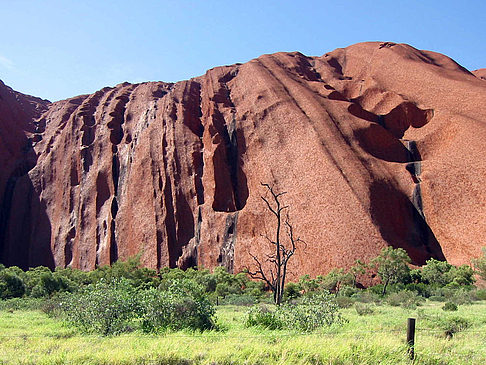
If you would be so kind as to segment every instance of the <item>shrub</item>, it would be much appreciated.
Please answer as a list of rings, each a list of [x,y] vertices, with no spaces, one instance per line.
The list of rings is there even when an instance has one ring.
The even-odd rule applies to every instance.
[[[37,310],[41,308],[43,303],[43,300],[35,298],[22,297],[24,298],[13,298],[5,300],[0,300],[0,310],[16,311],[17,310]]]
[[[285,286],[283,295],[284,297],[284,301],[289,301],[297,298],[301,296],[301,290],[300,285],[292,282],[290,282],[286,285]]]
[[[422,283],[410,283],[405,285],[403,289],[408,290],[414,292],[423,297],[426,298],[430,297],[432,295],[431,286],[421,282]]]
[[[128,330],[130,321],[135,317],[136,311],[136,300],[134,290],[127,279],[121,279],[108,282],[102,279],[98,283],[90,285],[83,290],[77,293],[64,296],[59,303],[64,318],[70,323],[79,328],[84,332],[105,335],[117,334]]]
[[[254,296],[246,294],[229,294],[219,303],[226,305],[247,306],[255,305],[257,303],[257,299]]]
[[[355,309],[358,315],[362,316],[366,315],[370,315],[374,313],[374,309],[369,304],[361,303],[357,302],[356,304],[355,302]]]
[[[365,303],[378,303],[382,300],[379,294],[372,291],[362,291],[352,296],[352,298],[357,300],[358,302]],[[381,288],[380,291],[381,293]]]
[[[349,297],[345,296],[339,296],[335,298],[336,304],[337,304],[339,308],[348,308],[352,306],[355,302],[354,300]]]
[[[474,301],[476,300],[476,293],[468,288],[469,287],[464,287],[453,291],[453,294],[450,298],[450,302],[451,301],[458,305],[470,304]]]
[[[332,296],[323,292],[310,296],[304,297],[300,304],[284,304],[279,306],[274,309],[266,306],[255,306],[250,309],[247,314],[246,326],[260,326],[273,330],[287,328],[307,332],[312,331],[318,328],[335,324],[342,324],[344,321],[339,312],[339,309]]]
[[[14,273],[7,269],[3,269],[5,270],[0,271],[0,299],[18,298],[23,296],[25,292],[25,287],[23,282],[21,278]]]
[[[395,293],[390,294],[387,299],[388,304],[392,306],[401,306],[404,308],[414,309],[418,305],[420,305],[423,298],[419,296],[415,293],[411,291],[406,290],[402,290],[402,291]]]
[[[207,330],[215,327],[215,323],[214,319],[215,311],[213,306],[210,302],[200,286],[188,279],[175,280],[171,283],[166,291],[151,289],[143,291],[139,296],[139,313],[141,320],[142,330],[145,332],[155,332],[168,329],[173,330],[189,329],[192,330]]]
[[[339,308],[331,295],[324,292],[321,292],[312,296],[305,297],[300,304],[294,305],[287,305],[279,308],[284,317],[288,328],[293,328],[307,332],[312,331],[320,327],[329,326],[333,324],[342,324],[344,321],[339,312]]]
[[[486,289],[479,289],[474,292],[476,293],[474,293],[477,300],[486,300]]]
[[[456,311],[458,310],[458,306],[455,303],[451,302],[446,302],[442,308],[445,311]]]
[[[471,323],[467,320],[461,317],[456,316],[454,317],[447,318],[441,321],[440,326],[444,331],[445,336],[448,338],[452,338],[455,333],[462,331],[470,327]]]
[[[447,299],[445,297],[441,296],[437,296],[433,295],[435,296],[431,296],[428,298],[430,301],[441,302],[445,302]]]
[[[247,317],[245,323],[246,327],[259,326],[271,330],[283,329],[287,326],[284,321],[280,318],[280,314],[278,310],[271,309],[267,306],[260,305],[251,307],[247,313]]]
[[[360,291],[361,290],[354,287],[348,286],[343,286],[339,292],[340,297],[341,296],[350,297],[354,295]]]

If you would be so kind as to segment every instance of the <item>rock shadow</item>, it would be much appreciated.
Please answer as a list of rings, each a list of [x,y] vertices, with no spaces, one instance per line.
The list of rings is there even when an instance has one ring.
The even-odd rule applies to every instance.
[[[370,187],[370,211],[373,221],[378,228],[384,240],[391,246],[395,248],[400,247],[406,250],[415,265],[424,265],[428,259],[432,258],[440,260],[446,260],[441,247],[433,232],[422,215],[412,203],[407,196],[385,181],[375,181]]]
[[[8,180],[0,210],[0,262],[7,266],[17,266],[25,270],[31,267],[44,266],[54,269],[55,263],[51,245],[51,225],[46,210],[46,203],[39,197],[27,173],[17,177],[15,172]]]

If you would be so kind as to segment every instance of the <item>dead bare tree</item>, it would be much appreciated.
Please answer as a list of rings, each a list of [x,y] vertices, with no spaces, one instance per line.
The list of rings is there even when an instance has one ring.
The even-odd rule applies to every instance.
[[[261,196],[267,207],[274,216],[276,225],[275,231],[275,235],[272,239],[266,234],[260,235],[271,244],[274,251],[270,254],[266,254],[263,262],[254,255],[250,253],[256,265],[256,270],[252,271],[248,269],[248,273],[252,278],[264,281],[273,292],[274,300],[277,305],[281,304],[286,279],[288,263],[290,259],[296,251],[298,242],[306,243],[298,237],[295,237],[293,227],[290,221],[288,211],[289,206],[281,204],[280,197],[287,192],[276,192],[273,187],[266,183],[260,184],[267,189],[271,196],[270,202],[265,196]],[[282,226],[284,226],[287,238],[285,244],[281,236]],[[287,210],[285,217],[283,219],[283,212]]]

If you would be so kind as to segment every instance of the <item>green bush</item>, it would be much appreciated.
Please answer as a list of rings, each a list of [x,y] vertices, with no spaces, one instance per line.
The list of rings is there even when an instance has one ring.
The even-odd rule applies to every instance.
[[[392,306],[401,306],[404,308],[412,309],[416,308],[416,306],[420,305],[423,300],[423,298],[419,296],[414,292],[407,290],[402,290],[402,291],[395,293],[390,294],[386,299],[388,304]]]
[[[284,318],[288,328],[292,329],[293,328],[307,332],[312,331],[318,328],[335,324],[342,324],[344,321],[339,312],[339,308],[332,296],[324,292],[319,292],[317,294],[303,298],[302,302],[296,305],[286,305],[279,308]]]
[[[339,296],[335,298],[336,304],[337,304],[339,308],[348,308],[352,306],[355,302],[356,301],[351,298],[346,296]]]
[[[14,311],[21,310],[37,310],[42,308],[43,304],[43,299],[24,297],[20,298],[13,298],[4,300],[0,300],[0,310]]]
[[[430,301],[441,302],[445,302],[447,299],[445,297],[441,296],[431,296],[428,298]]]
[[[375,292],[370,290],[365,290],[367,291],[362,291],[353,295],[352,294],[352,298],[359,302],[364,303],[380,303],[381,301],[381,295]],[[381,293],[381,289],[379,289],[379,293]]]
[[[446,302],[442,308],[442,310],[447,311],[456,311],[458,310],[458,306],[455,303],[451,302]]]
[[[442,320],[440,324],[440,326],[444,331],[445,336],[449,338],[452,338],[454,334],[463,331],[471,326],[471,323],[467,320],[461,317],[455,316],[453,317],[447,318]]]
[[[308,332],[312,331],[318,328],[335,324],[342,324],[344,321],[339,312],[339,309],[332,296],[324,292],[320,292],[310,296],[304,297],[299,304],[284,304],[274,308],[266,306],[255,306],[250,309],[247,314],[246,326],[259,326],[270,329],[294,329],[299,331]]]
[[[301,289],[300,285],[292,282],[287,283],[285,286],[283,295],[284,301],[290,301],[294,299],[296,299],[301,296]]]
[[[245,323],[247,327],[257,326],[272,330],[282,329],[286,327],[286,323],[281,319],[280,313],[278,309],[271,309],[269,306],[259,305],[251,307],[247,313],[247,317]]]
[[[188,279],[181,279],[173,281],[165,291],[154,289],[145,290],[139,296],[139,314],[141,321],[142,330],[145,332],[156,332],[167,329],[174,330],[188,329],[201,331],[211,329],[215,327],[215,309],[208,299],[201,286]]]
[[[358,293],[361,290],[351,286],[343,286],[339,292],[339,295],[342,296],[347,297],[351,297]]]
[[[220,301],[220,304],[226,305],[247,306],[251,306],[256,304],[257,300],[254,296],[246,294],[230,294]]]
[[[21,278],[13,272],[12,273],[9,269],[5,269],[0,272],[0,299],[18,298],[23,296],[25,292],[25,286]]]
[[[354,306],[355,306],[355,309],[358,315],[362,316],[366,315],[370,315],[374,313],[374,310],[370,304],[356,302]]]
[[[477,300],[486,300],[486,289],[477,289],[474,294]]]
[[[59,303],[59,307],[65,320],[85,332],[106,335],[116,334],[130,330],[130,323],[136,314],[136,294],[134,289],[128,280],[122,278],[108,282],[102,279],[98,283],[90,285],[77,293],[64,296]]]

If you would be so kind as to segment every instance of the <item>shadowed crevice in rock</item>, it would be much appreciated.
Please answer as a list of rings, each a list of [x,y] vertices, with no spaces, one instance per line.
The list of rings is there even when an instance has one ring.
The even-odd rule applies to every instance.
[[[211,100],[221,107],[231,108],[231,121],[226,121],[224,115],[217,107],[212,114],[212,124],[210,127],[210,132],[213,137],[213,142],[217,145],[214,151],[213,157],[214,175],[215,184],[214,197],[212,206],[215,211],[226,212],[232,212],[243,209],[246,204],[249,192],[248,193],[247,179],[243,167],[243,157],[246,151],[246,143],[243,131],[237,128],[237,122],[235,118],[235,114],[234,105],[231,99],[230,90],[227,84],[230,81],[237,75],[239,69],[235,69],[218,79],[220,87]]]
[[[244,135],[241,130],[236,130],[236,121],[234,120],[228,125],[224,124],[224,120],[220,125],[219,136],[219,142],[214,152],[213,158],[215,186],[213,205],[212,206],[215,211],[228,212],[232,212],[243,209],[246,204],[248,196],[247,178],[243,169],[243,156],[246,151],[246,143]],[[216,115],[222,118],[221,114]],[[216,121],[219,119],[212,119]]]
[[[26,271],[28,268],[42,265],[54,269],[55,265],[51,247],[51,226],[49,218],[46,212],[46,206],[45,202],[41,200],[32,183],[28,174],[17,176],[11,176],[8,181],[4,196],[3,204],[0,210],[0,262],[8,266],[18,266]],[[20,205],[24,209],[17,209]]]
[[[194,231],[194,237],[191,238],[187,244],[182,247],[182,255],[178,259],[176,266],[184,270],[189,268],[198,266],[198,258],[200,245],[201,235],[201,231],[202,217],[201,208],[199,205],[197,213],[197,218]]]
[[[378,228],[384,240],[390,245],[396,248],[400,247],[405,249],[411,258],[413,264],[420,265],[424,265],[427,259],[434,258],[440,260],[445,260],[441,247],[435,236],[422,215],[410,201],[407,196],[391,185],[393,184],[383,181],[374,181],[370,187],[370,212],[373,221]]]
[[[100,210],[104,204],[110,197],[111,195],[108,183],[106,174],[102,171],[101,170],[98,174],[96,181],[96,214],[98,218],[100,211]]]
[[[421,169],[422,169],[421,164],[421,155],[418,149],[415,141],[407,140],[403,140],[403,143],[408,152],[406,167],[406,169],[410,174],[414,183],[419,185],[421,181],[420,179]],[[416,190],[417,188],[420,192],[420,186],[416,186]],[[420,201],[421,202],[421,198]]]
[[[73,225],[69,231],[67,236],[66,238],[66,242],[64,248],[64,257],[65,259],[64,266],[67,267],[72,265],[73,255],[73,250],[74,240],[76,236],[76,229]]]
[[[201,104],[201,85],[199,82],[189,81],[186,85],[184,92],[182,101],[183,115],[183,122],[195,135],[199,137],[199,143],[197,143],[193,152],[192,153],[192,167],[194,170],[194,183],[198,205],[204,204],[204,187],[202,181],[204,166],[204,156],[203,158],[204,147],[202,142],[202,138],[204,131],[204,126],[201,120],[202,115]]]
[[[237,233],[236,231],[237,227],[238,216],[238,212],[227,215],[225,226],[225,230],[223,236],[223,241],[217,261],[220,265],[225,267],[229,273],[234,273],[234,256]]]

